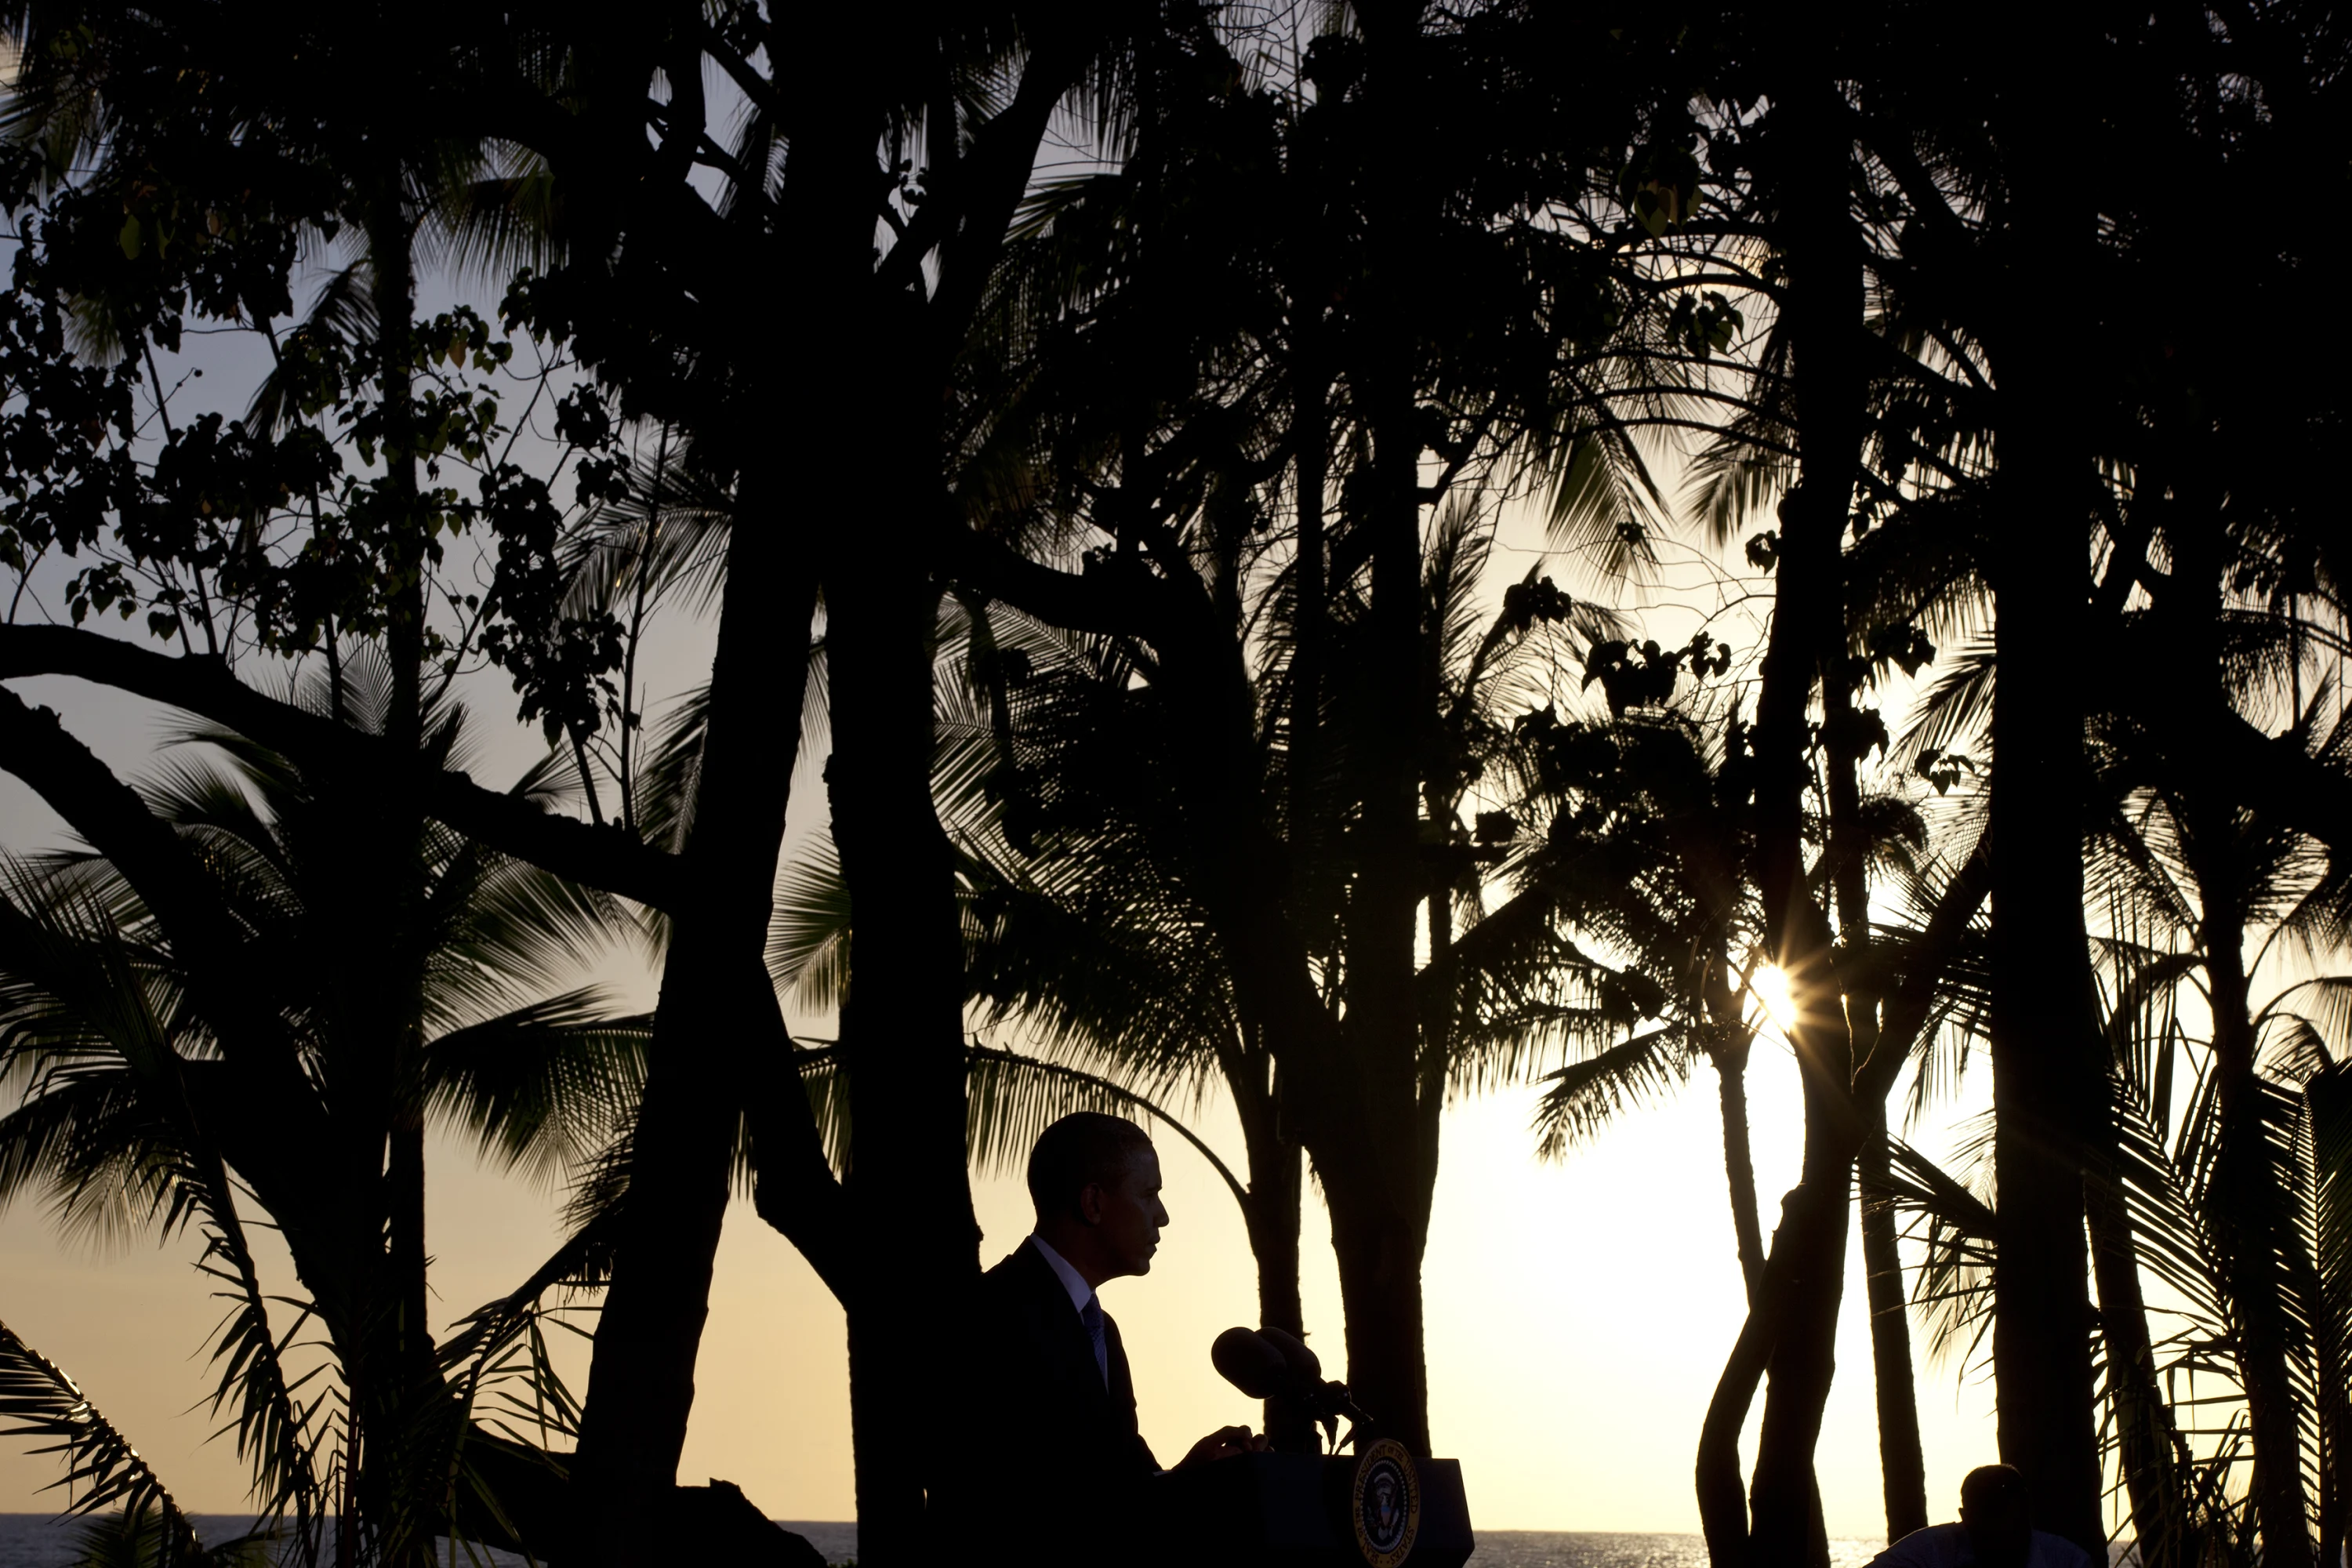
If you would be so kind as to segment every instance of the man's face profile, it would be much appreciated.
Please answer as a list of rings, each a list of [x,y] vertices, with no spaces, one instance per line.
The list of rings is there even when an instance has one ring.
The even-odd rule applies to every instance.
[[[1160,1196],[1163,1180],[1156,1152],[1146,1144],[1130,1154],[1111,1181],[1090,1184],[1080,1193],[1081,1213],[1097,1236],[1103,1250],[1123,1274],[1148,1275],[1162,1228],[1171,1221]]]

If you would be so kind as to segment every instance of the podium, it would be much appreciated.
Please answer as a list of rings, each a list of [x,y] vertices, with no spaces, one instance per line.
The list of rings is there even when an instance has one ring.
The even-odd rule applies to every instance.
[[[1413,1458],[1398,1444],[1380,1441],[1357,1456],[1315,1456],[1267,1453],[1241,1456],[1154,1478],[1147,1519],[1155,1533],[1150,1561],[1156,1564],[1231,1564],[1234,1568],[1462,1568],[1474,1544],[1458,1461]]]

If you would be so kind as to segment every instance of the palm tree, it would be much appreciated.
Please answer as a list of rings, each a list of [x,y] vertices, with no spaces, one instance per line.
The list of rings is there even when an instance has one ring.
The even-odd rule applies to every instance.
[[[1,1070],[24,1099],[0,1123],[0,1201],[45,1186],[68,1226],[201,1229],[205,1268],[233,1303],[215,1351],[215,1409],[229,1406],[264,1509],[295,1515],[298,1537],[315,1553],[323,1515],[339,1516],[338,1552],[406,1562],[425,1552],[463,1455],[464,1411],[425,1325],[404,1321],[422,1264],[392,1220],[421,1199],[422,1169],[396,1158],[403,1130],[436,1114],[473,1132],[488,1156],[548,1175],[603,1148],[609,1121],[633,1105],[643,1069],[644,1021],[604,1017],[593,991],[554,989],[579,955],[629,927],[614,902],[436,828],[408,874],[420,924],[387,931],[372,917],[387,892],[374,833],[281,759],[228,732],[204,728],[187,736],[227,754],[228,766],[181,762],[150,785],[149,807],[200,867],[210,919],[273,954],[269,969],[242,974],[248,1009],[275,1025],[266,1033],[211,1007],[186,953],[148,906],[149,868],[78,852],[20,869],[0,912],[10,927]],[[335,1366],[331,1383],[315,1387],[287,1372],[246,1233],[252,1204],[282,1233]],[[382,658],[347,658],[337,694],[322,674],[308,679],[298,698],[367,731],[380,729],[394,695]],[[461,712],[436,710],[426,754],[462,761]],[[382,1013],[405,994],[417,999],[415,1058]],[[545,763],[518,787],[547,798]]]
[[[1641,380],[1657,328],[1636,269],[1508,176],[1448,178],[1407,158],[1376,175],[1365,128],[1441,103],[1481,104],[1443,132],[1471,169],[1503,168],[1524,151],[1574,209],[1585,171],[1529,151],[1620,137],[1643,110],[1611,89],[1576,95],[1514,71],[1515,47],[1580,58],[1537,18],[1506,7],[1473,19],[1412,15],[1310,40],[1274,40],[1247,65],[1216,40],[1185,35],[1152,59],[1135,153],[1118,170],[1047,192],[1003,292],[1007,364],[975,430],[962,580],[1041,620],[1120,639],[1136,705],[1186,739],[1153,787],[1181,849],[1185,885],[1228,963],[1244,1035],[1282,1066],[1285,1103],[1330,1199],[1356,1386],[1412,1444],[1426,1440],[1418,1279],[1461,974],[1420,975],[1413,936],[1433,897],[1444,936],[1475,832],[1449,817],[1463,798],[1454,694],[1440,689],[1420,471],[1406,457],[1426,446],[1443,458],[1431,495],[1496,497],[1519,481],[1555,489],[1563,535],[1627,539],[1616,524],[1655,492],[1596,384]],[[1406,174],[1438,252],[1495,307],[1490,333],[1456,316],[1412,321],[1378,251],[1382,193]],[[1455,84],[1383,111],[1391,72]],[[1055,758],[1034,770],[1043,790],[1069,767]],[[1024,562],[985,542],[992,535],[1036,552]],[[1234,232],[1239,213],[1281,215]]]

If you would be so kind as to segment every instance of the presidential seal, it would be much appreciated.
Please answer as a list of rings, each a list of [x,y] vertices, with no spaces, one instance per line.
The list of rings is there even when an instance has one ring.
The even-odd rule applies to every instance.
[[[1421,1521],[1421,1498],[1418,1479],[1406,1448],[1392,1439],[1379,1439],[1359,1453],[1352,1491],[1354,1536],[1364,1561],[1371,1568],[1399,1568],[1412,1550]]]

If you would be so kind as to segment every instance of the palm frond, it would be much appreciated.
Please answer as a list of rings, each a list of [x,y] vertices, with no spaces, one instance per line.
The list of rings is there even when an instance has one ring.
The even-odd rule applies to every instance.
[[[245,416],[249,426],[276,436],[306,416],[302,405],[307,382],[317,374],[311,362],[313,341],[348,350],[373,341],[379,331],[379,316],[366,263],[355,262],[331,272],[312,301],[307,318],[282,341],[278,361],[257,386]]]
[[[1916,1275],[1912,1300],[1929,1329],[1931,1354],[1939,1361],[1954,1357],[1964,1370],[1978,1363],[1986,1352],[1992,1320],[1991,1268],[1998,1240],[1998,1216],[1990,1189],[1991,1130],[1989,1116],[1981,1119],[1958,1152],[1965,1168],[1973,1167],[1973,1180],[1957,1179],[1903,1141],[1889,1137],[1889,1169],[1885,1191],[1864,1199],[1892,1204],[1907,1231],[1925,1243],[1925,1256]]]
[[[643,1089],[653,1023],[649,1016],[613,1016],[604,1012],[603,994],[585,987],[528,1004],[505,1014],[442,1036],[429,1043],[425,1053],[425,1088],[434,1108],[475,1135],[481,1153],[542,1184],[576,1171],[609,1142],[615,1129],[633,1115]]]
[[[1664,1095],[1688,1080],[1688,1057],[1675,1047],[1679,1033],[1670,1025],[1638,1034],[1592,1057],[1561,1068],[1540,1080],[1549,1086],[1539,1100],[1534,1124],[1539,1135],[1538,1156],[1547,1159],[1561,1159],[1570,1148],[1589,1139],[1627,1108]]]
[[[204,1550],[192,1524],[144,1458],[85,1395],[70,1376],[0,1322],[0,1436],[51,1439],[46,1446],[29,1450],[36,1455],[60,1454],[67,1474],[44,1490],[62,1486],[69,1489],[68,1513],[91,1514],[117,1506],[130,1511],[153,1508],[165,1525],[172,1561],[191,1562]]]
[[[822,1014],[837,1010],[847,992],[851,935],[851,914],[848,890],[830,832],[812,833],[779,877],[767,947],[767,965],[778,991],[790,993],[803,1010]]]
[[[1191,1129],[1158,1104],[1104,1075],[976,1045],[968,1053],[967,1101],[967,1146],[975,1168],[987,1173],[1011,1172],[1024,1166],[1038,1135],[1055,1119],[1080,1110],[1143,1115],[1175,1132],[1207,1161],[1247,1215],[1247,1189],[1218,1154]]]

